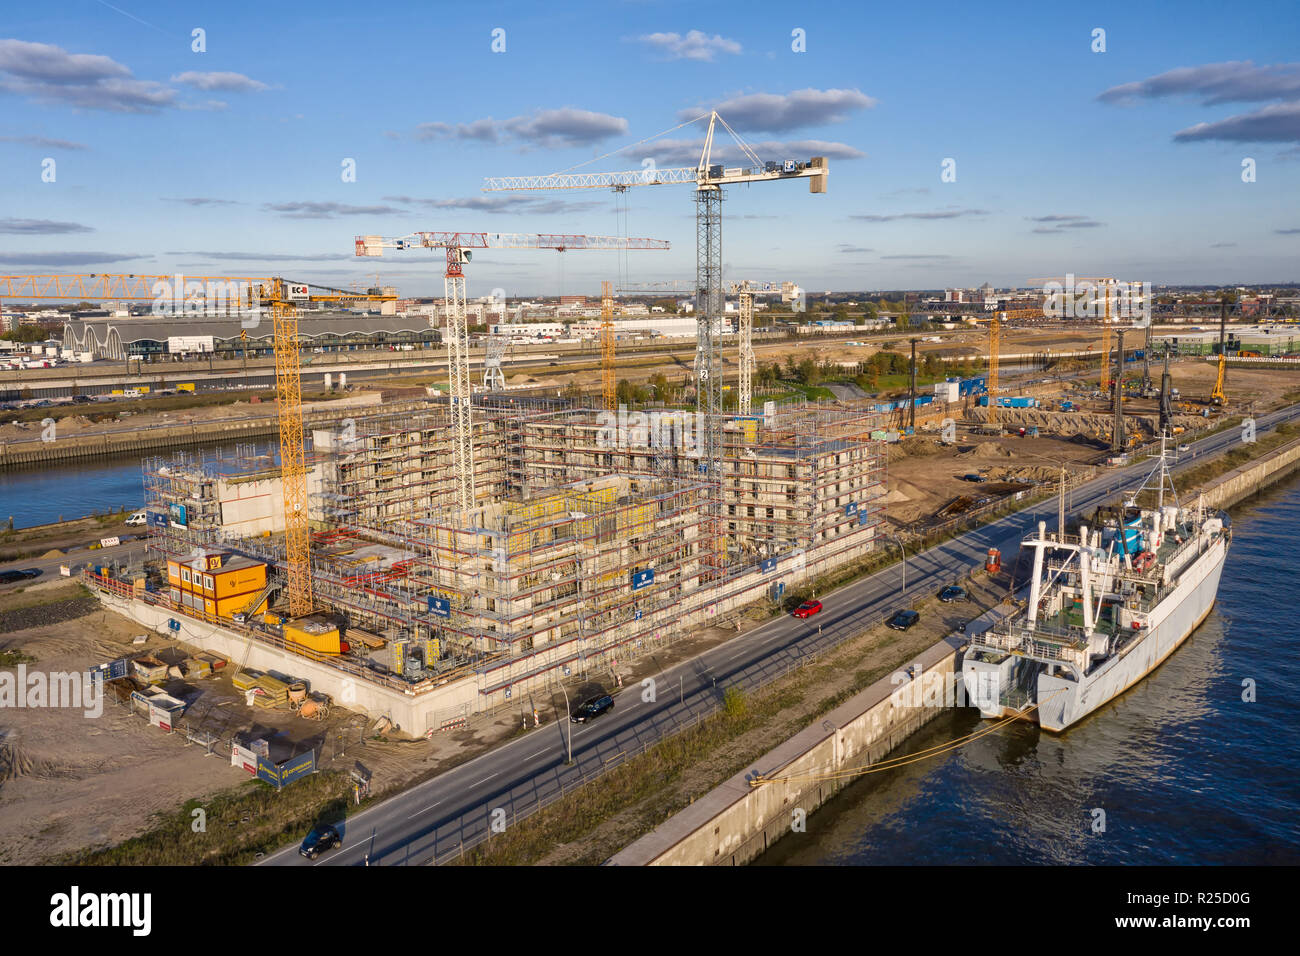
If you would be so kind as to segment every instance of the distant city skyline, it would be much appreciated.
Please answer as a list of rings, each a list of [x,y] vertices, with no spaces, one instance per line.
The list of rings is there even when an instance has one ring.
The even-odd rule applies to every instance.
[[[300,8],[184,9],[164,2],[82,2],[72,11],[27,6],[10,11],[0,38],[0,273],[117,272],[201,275],[278,275],[326,285],[393,284],[403,296],[441,296],[442,257],[422,250],[359,261],[352,254],[353,236],[431,230],[623,234],[671,240],[671,252],[547,254],[484,250],[467,271],[470,296],[594,294],[601,280],[644,282],[694,279],[694,225],[690,186],[527,193],[483,193],[484,176],[695,165],[703,127],[688,121],[715,107],[763,160],[830,158],[829,194],[812,196],[803,182],[731,188],[722,211],[725,277],[796,282],[810,292],[1028,286],[1035,275],[1106,275],[1163,285],[1287,283],[1300,278],[1300,67],[1294,46],[1300,11],[1281,1],[1251,5],[1249,17],[1231,8],[1100,3],[1077,9],[1025,10],[946,3],[916,7],[799,10],[784,4],[576,3],[562,9],[517,3],[452,8],[400,2],[365,9],[329,0]],[[742,155],[726,133],[715,147],[729,163]]]

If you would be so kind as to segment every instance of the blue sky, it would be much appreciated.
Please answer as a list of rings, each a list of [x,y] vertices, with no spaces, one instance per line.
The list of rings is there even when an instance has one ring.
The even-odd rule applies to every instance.
[[[766,160],[831,155],[829,193],[811,196],[802,182],[732,188],[724,207],[724,260],[727,277],[796,281],[812,290],[1028,284],[1029,278],[1074,272],[1164,283],[1300,281],[1300,13],[1294,3],[1137,5],[919,4],[800,6],[787,3],[702,4],[681,2],[274,4],[74,0],[10,9],[0,33],[0,273],[103,271],[274,276],[345,286],[375,272],[407,294],[441,294],[441,262],[422,251],[363,261],[351,256],[353,236],[431,230],[621,234],[669,239],[673,251],[628,253],[631,280],[690,279],[694,271],[693,202],[687,185],[629,190],[626,228],[607,190],[484,195],[481,177],[560,171],[666,130],[714,106]],[[620,272],[614,253],[496,252],[478,254],[468,274],[470,295],[590,293]],[[689,164],[698,125],[586,165],[591,171]],[[343,160],[356,160],[356,182],[341,181]],[[192,29],[205,30],[206,52],[192,51]],[[940,180],[945,158],[956,160],[954,183]],[[1241,181],[1245,158],[1255,160],[1255,182]],[[1092,52],[1095,28],[1105,29],[1105,52]],[[806,31],[806,51],[791,50],[795,29]],[[41,181],[45,159],[55,160],[55,181]],[[505,52],[492,52],[495,29],[504,30]]]

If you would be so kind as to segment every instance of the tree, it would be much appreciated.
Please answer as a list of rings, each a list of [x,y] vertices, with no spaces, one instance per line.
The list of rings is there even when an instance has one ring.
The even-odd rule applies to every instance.
[[[798,379],[801,383],[810,385],[815,383],[818,378],[818,368],[816,362],[811,358],[806,358],[798,363]]]
[[[867,316],[873,321],[877,321],[879,314],[879,309],[874,303],[868,302],[865,305]]]
[[[34,343],[43,342],[55,332],[51,327],[44,325],[21,325],[10,331],[0,333],[0,338],[19,343]]]
[[[910,330],[911,324],[910,316],[905,312],[901,312],[895,316],[895,323],[897,328],[902,331]]]

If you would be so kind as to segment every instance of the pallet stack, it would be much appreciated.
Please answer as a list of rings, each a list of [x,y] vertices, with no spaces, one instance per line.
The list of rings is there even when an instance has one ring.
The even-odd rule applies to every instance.
[[[280,707],[288,703],[289,684],[267,675],[263,675],[256,680],[255,686],[260,692],[255,700],[256,706],[269,709]]]

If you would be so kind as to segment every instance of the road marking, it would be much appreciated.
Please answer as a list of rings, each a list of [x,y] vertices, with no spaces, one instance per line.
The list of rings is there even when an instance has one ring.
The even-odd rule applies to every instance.
[[[438,801],[419,811],[413,815],[419,815],[430,810],[439,805],[441,801]]]
[[[548,751],[544,749],[533,754],[524,759],[531,759],[531,758],[542,754]]]
[[[485,778],[470,786],[477,786],[499,775],[499,771],[498,773],[494,773]]]

